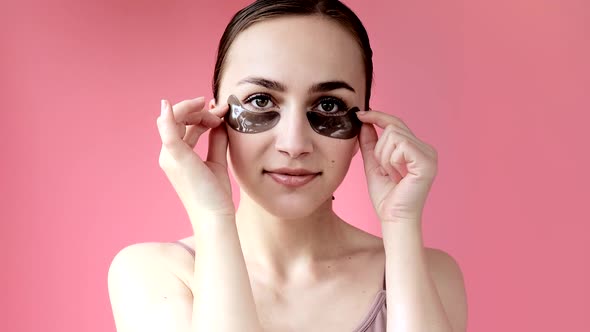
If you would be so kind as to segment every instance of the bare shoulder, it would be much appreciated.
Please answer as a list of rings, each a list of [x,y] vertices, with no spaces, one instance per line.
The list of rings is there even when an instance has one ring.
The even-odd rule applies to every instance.
[[[444,286],[452,286],[458,284],[463,285],[463,274],[459,264],[455,258],[448,253],[440,249],[427,247],[425,249],[428,266],[437,285]]]
[[[442,250],[434,248],[426,248],[426,254],[428,267],[446,312],[455,331],[465,331],[467,323],[467,300],[463,273],[459,264],[455,258],[448,253]]]
[[[459,270],[459,265],[455,258],[451,255],[445,251],[437,248],[425,247],[427,258],[430,266],[434,268],[439,267],[448,267],[446,268],[453,267]]]
[[[122,248],[112,259],[108,272],[108,287],[109,297],[117,329],[122,332],[133,331],[152,331],[157,324],[165,324],[161,327],[180,326],[187,327],[190,322],[192,310],[192,293],[190,288],[182,277],[182,271],[186,271],[186,265],[190,263],[190,254],[181,252],[184,249],[173,243],[146,242],[133,244]]]
[[[108,270],[120,268],[125,266],[151,270],[165,270],[180,277],[186,269],[187,264],[194,265],[194,260],[190,254],[183,248],[179,245],[171,242],[143,242],[129,245],[121,249],[114,257]],[[186,243],[186,239],[181,241]]]
[[[138,259],[144,259],[148,256],[147,258],[156,259],[163,259],[165,260],[175,256],[179,252],[177,244],[170,242],[143,242],[139,243],[134,243],[122,248],[113,258],[118,259],[121,257],[129,258],[129,256]]]

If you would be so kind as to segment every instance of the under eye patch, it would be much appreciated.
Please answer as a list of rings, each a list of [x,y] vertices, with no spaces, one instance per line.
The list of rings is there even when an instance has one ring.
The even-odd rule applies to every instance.
[[[342,114],[334,115],[317,111],[308,111],[306,115],[312,129],[317,133],[324,136],[341,139],[349,139],[358,135],[362,126],[362,122],[357,117],[355,113],[359,111],[359,107],[354,107]],[[225,122],[233,129],[242,133],[260,133],[271,129],[280,121],[280,113],[275,111],[251,111],[243,107],[235,95],[230,95],[228,99],[229,109],[224,118]]]

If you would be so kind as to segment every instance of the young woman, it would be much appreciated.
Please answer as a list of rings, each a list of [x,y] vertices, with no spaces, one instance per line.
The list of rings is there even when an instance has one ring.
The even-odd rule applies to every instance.
[[[157,126],[163,142],[159,162],[186,209],[195,234],[174,243],[141,243],[126,247],[115,256],[109,271],[109,293],[118,332],[172,331],[176,332],[243,331],[431,331],[466,331],[466,298],[461,270],[453,258],[441,250],[423,247],[421,232],[422,211],[437,169],[437,150],[417,138],[399,118],[369,107],[373,71],[372,53],[366,31],[354,13],[339,1],[257,1],[237,13],[228,25],[219,45],[213,85],[214,99],[206,103],[203,97],[183,101],[172,106],[164,99]],[[352,157],[361,150],[371,200],[381,221],[383,238],[376,237],[346,223],[332,209],[333,194],[347,173]],[[210,129],[207,160],[202,160],[193,150],[198,138]],[[236,210],[232,201],[228,165],[240,187],[240,204]],[[374,126],[385,129],[379,138]]]

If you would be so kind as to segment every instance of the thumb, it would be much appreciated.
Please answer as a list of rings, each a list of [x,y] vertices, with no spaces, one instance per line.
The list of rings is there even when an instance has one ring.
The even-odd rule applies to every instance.
[[[211,129],[209,135],[208,148],[207,161],[210,162],[219,164],[227,168],[227,153],[228,139],[227,130],[225,124],[221,122],[221,125]]]
[[[378,162],[375,158],[374,150],[378,140],[378,136],[376,131],[373,125],[371,124],[364,123],[361,128],[361,131],[359,135],[359,143],[364,165],[366,175],[374,173],[379,166]]]

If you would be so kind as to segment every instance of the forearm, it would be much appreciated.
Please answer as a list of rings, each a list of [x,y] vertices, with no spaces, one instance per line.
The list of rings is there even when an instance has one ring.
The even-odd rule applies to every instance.
[[[414,223],[402,222],[382,222],[382,230],[386,256],[387,331],[398,332],[451,332],[452,328],[448,319],[432,278],[429,272],[419,222]]]
[[[235,218],[206,218],[200,217],[191,218],[195,239],[196,258],[194,268],[193,284],[194,289],[192,325],[192,332],[218,331],[225,332],[245,331],[250,332],[262,332],[257,314],[248,274],[235,223]]]

